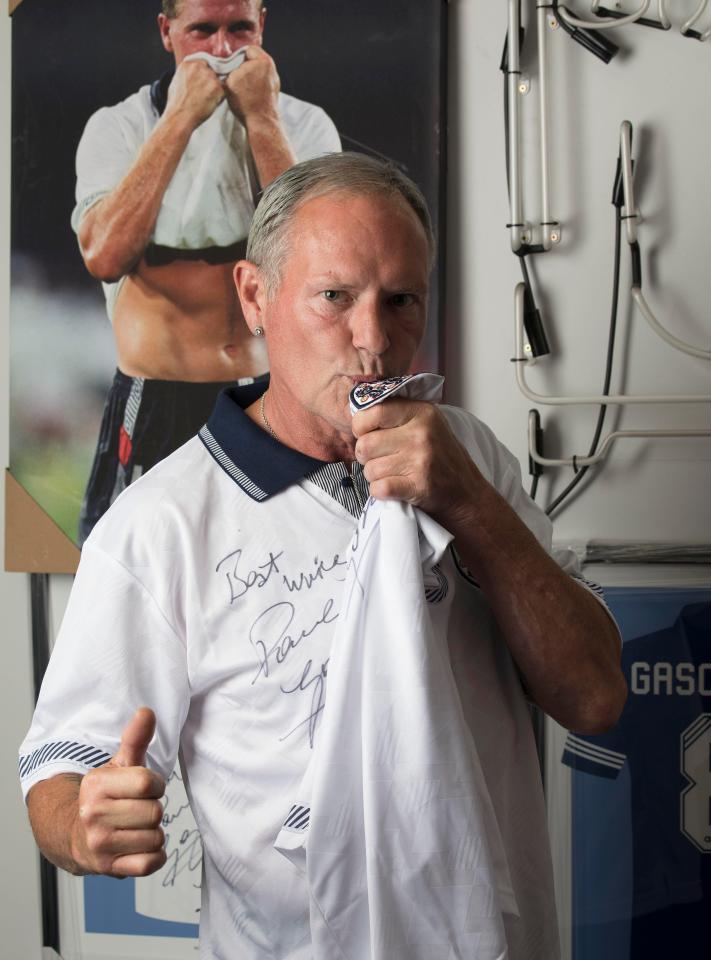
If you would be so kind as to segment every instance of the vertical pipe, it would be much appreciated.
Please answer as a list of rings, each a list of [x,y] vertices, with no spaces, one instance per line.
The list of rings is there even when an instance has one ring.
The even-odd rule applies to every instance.
[[[520,126],[518,85],[520,81],[520,51],[519,44],[520,22],[518,0],[508,0],[508,43],[507,72],[509,162],[510,226],[511,245],[514,252],[518,251],[522,245],[521,233],[523,220],[520,155]]]
[[[539,127],[541,175],[541,217],[542,229],[541,244],[547,252],[551,247],[551,227],[552,219],[550,203],[550,159],[549,136],[548,40],[547,9],[543,5],[537,7],[537,28],[539,71]]]
[[[630,122],[624,120],[620,128],[620,150],[622,170],[624,202],[621,215],[625,223],[627,240],[630,245],[637,241],[637,230],[636,207],[634,198],[633,175],[631,152],[632,126]]]

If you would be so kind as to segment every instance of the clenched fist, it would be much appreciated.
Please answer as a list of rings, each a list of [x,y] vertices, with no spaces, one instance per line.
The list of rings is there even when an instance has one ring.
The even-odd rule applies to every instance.
[[[280,88],[280,80],[273,60],[260,46],[248,46],[245,51],[245,61],[227,76],[224,86],[226,98],[232,112],[248,127],[251,122],[277,115],[277,98]]]
[[[193,130],[210,117],[225,95],[225,90],[218,76],[204,60],[189,61],[185,60],[178,66],[169,87],[165,116],[183,116]]]

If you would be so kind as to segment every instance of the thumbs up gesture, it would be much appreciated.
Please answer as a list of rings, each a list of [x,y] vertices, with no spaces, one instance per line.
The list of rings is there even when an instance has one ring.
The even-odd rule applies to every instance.
[[[114,877],[145,876],[156,871],[165,863],[164,834],[161,828],[163,810],[160,800],[165,791],[165,780],[145,766],[146,751],[155,731],[156,719],[152,710],[144,707],[138,709],[123,731],[119,750],[108,763],[87,773],[82,779],[79,790],[77,815],[72,830],[72,856],[83,872],[106,874]]]

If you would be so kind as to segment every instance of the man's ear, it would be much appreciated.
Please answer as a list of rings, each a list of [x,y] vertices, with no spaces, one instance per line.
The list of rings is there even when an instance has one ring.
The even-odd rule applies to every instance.
[[[157,19],[162,42],[165,50],[171,53],[173,52],[173,47],[172,40],[170,36],[170,20],[164,13],[159,13]]]
[[[263,47],[263,36],[264,28],[267,12],[267,8],[263,5],[259,13],[259,39],[258,44]]]
[[[257,327],[265,329],[265,318],[266,290],[262,272],[256,264],[246,260],[241,260],[236,263],[233,272],[234,281],[241,304],[244,317],[248,327],[254,335]]]

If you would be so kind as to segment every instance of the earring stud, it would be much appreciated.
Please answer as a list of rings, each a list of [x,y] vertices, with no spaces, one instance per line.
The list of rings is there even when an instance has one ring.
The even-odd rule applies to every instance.
[[[263,336],[264,332],[264,328],[260,326],[256,326],[258,327],[255,327],[253,332],[254,336],[259,337]]]

